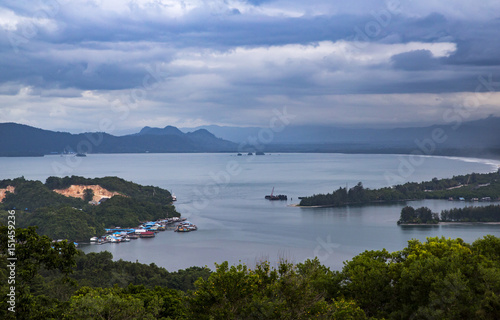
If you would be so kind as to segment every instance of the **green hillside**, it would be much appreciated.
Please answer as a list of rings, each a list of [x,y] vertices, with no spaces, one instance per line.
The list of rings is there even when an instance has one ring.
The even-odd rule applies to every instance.
[[[141,221],[148,221],[180,215],[172,204],[172,198],[169,191],[153,186],[144,186],[115,177],[108,177],[91,179],[75,176],[62,178],[50,177],[44,182],[26,180],[22,177],[11,180],[0,180],[0,188],[11,186],[15,187],[15,193],[8,193],[0,206],[0,217],[5,224],[7,217],[7,210],[16,210],[16,225],[19,227],[38,226],[40,234],[47,235],[54,239],[87,240],[91,237],[104,234],[104,228],[113,226],[128,227],[136,227]],[[114,196],[104,203],[97,205],[93,205],[79,198],[67,197],[52,191],[56,189],[64,189],[72,185],[98,185],[110,191],[118,192],[124,196]]]

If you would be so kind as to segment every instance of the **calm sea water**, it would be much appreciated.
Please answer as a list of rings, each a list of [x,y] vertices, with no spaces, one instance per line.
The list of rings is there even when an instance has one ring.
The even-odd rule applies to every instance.
[[[275,262],[282,258],[297,262],[316,256],[325,264],[335,269],[341,268],[343,262],[364,251],[386,248],[390,251],[401,250],[411,238],[423,240],[432,236],[459,237],[469,242],[489,234],[500,236],[500,225],[470,225],[402,227],[396,225],[403,203],[357,207],[335,208],[298,208],[289,205],[299,202],[297,197],[332,191],[344,186],[352,187],[361,180],[365,187],[374,188],[388,186],[401,181],[421,181],[474,172],[483,173],[496,171],[500,162],[491,160],[438,157],[413,157],[393,155],[299,154],[274,154],[262,156],[237,156],[233,154],[131,154],[93,155],[83,158],[51,156],[40,158],[0,158],[0,179],[13,178],[23,175],[27,179],[45,180],[49,176],[81,175],[87,177],[117,176],[141,184],[158,186],[172,191],[177,196],[176,209],[198,227],[199,231],[187,233],[161,232],[153,239],[139,239],[128,243],[80,246],[84,252],[110,251],[116,259],[154,263],[171,271],[192,266],[213,266],[214,262],[246,263],[251,265],[260,260],[266,259]],[[434,200],[410,202],[414,207],[427,206],[436,212],[453,207],[462,207],[471,203]],[[276,194],[288,194],[289,201],[267,201],[264,196],[271,193],[273,186]]]

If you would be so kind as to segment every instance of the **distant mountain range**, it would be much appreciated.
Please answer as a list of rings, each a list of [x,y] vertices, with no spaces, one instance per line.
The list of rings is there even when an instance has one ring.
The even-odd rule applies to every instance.
[[[162,129],[145,127],[139,133],[125,136],[115,136],[105,133],[96,132],[92,133],[72,134],[64,132],[57,132],[40,129],[16,123],[0,123],[0,156],[39,156],[54,153],[70,152],[75,153],[144,153],[148,152],[155,153],[194,152],[233,152],[237,150],[237,144],[216,137],[206,130],[202,129],[187,133],[182,132],[176,128],[168,126]]]
[[[449,136],[445,144],[454,146],[471,145],[500,145],[500,118],[492,116],[484,119],[459,123],[455,122],[448,124],[419,127],[412,127],[388,129],[358,128],[348,128],[329,126],[287,126],[281,131],[274,133],[272,141],[267,144],[319,144],[352,143],[360,144],[381,143],[387,143],[399,145],[413,143],[415,139],[423,139],[436,129],[443,129]],[[180,128],[184,132],[205,129],[219,137],[237,143],[244,142],[253,137],[258,137],[259,132],[269,129],[258,127],[235,127],[211,125],[192,128]]]
[[[123,136],[115,136],[105,133],[90,133],[74,134],[44,130],[16,123],[0,123],[0,156],[38,156],[52,153],[71,152],[94,153],[129,153],[206,152],[329,152],[352,153],[415,153],[431,155],[441,155],[500,158],[500,117],[490,117],[480,120],[423,127],[380,129],[345,128],[326,126],[289,126],[276,133],[269,129],[256,127],[249,128],[212,126],[179,129],[172,126],[161,128],[145,127],[137,133]]]
[[[357,153],[404,153],[419,152],[425,154],[489,157],[500,157],[500,118],[491,116],[484,119],[460,122],[459,118],[448,124],[434,125],[430,126],[387,129],[359,128],[346,128],[330,126],[288,126],[279,132],[273,132],[272,139],[269,138],[269,129],[257,127],[245,127],[205,126],[193,128],[184,128],[180,130],[187,131],[205,129],[222,138],[236,143],[257,146],[253,149],[270,152],[334,152]],[[266,143],[261,143],[263,139]]]

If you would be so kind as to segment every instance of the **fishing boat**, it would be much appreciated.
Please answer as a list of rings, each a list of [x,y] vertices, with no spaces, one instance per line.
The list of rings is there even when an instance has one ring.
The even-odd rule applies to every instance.
[[[148,231],[140,233],[140,238],[150,238],[155,237],[155,233],[151,231]]]
[[[187,227],[181,226],[179,226],[173,231],[178,232],[190,232],[191,230]]]

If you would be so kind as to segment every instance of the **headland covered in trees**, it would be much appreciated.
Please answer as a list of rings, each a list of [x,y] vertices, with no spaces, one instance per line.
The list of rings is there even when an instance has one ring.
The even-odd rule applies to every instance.
[[[0,294],[5,297],[14,289],[15,302],[5,298],[0,301],[0,319],[197,319],[430,319],[500,319],[500,238],[488,235],[469,244],[460,239],[428,238],[426,242],[411,240],[403,250],[390,253],[384,249],[364,252],[345,262],[341,271],[334,271],[321,264],[317,258],[294,264],[284,261],[275,266],[264,260],[251,267],[243,264],[229,266],[226,261],[216,265],[216,271],[195,267],[172,273],[153,264],[147,265],[136,262],[113,261],[109,252],[82,254],[71,242],[63,241],[54,244],[50,238],[38,235],[33,227],[16,230],[15,250],[17,258],[15,284],[8,284],[8,226],[0,226]]]
[[[474,200],[495,201],[500,200],[500,169],[496,172],[483,174],[475,173],[464,175],[455,176],[451,178],[443,179],[439,179],[435,178],[430,181],[418,183],[414,182],[410,182],[389,187],[377,189],[364,188],[362,182],[349,189],[341,187],[332,193],[324,194],[319,194],[307,197],[303,197],[299,205],[306,207],[318,206],[331,207],[339,207],[349,205],[359,205],[375,203],[430,199]]]
[[[16,223],[17,227],[37,226],[40,234],[49,236],[54,239],[67,239],[73,241],[88,240],[92,237],[104,235],[106,228],[119,226],[123,228],[137,226],[142,222],[181,216],[172,204],[172,196],[169,191],[153,186],[144,186],[116,177],[108,177],[92,179],[76,176],[62,178],[56,177],[48,177],[45,182],[27,180],[23,177],[0,181],[0,197],[0,220],[6,224],[8,215],[7,210],[16,210]]]

